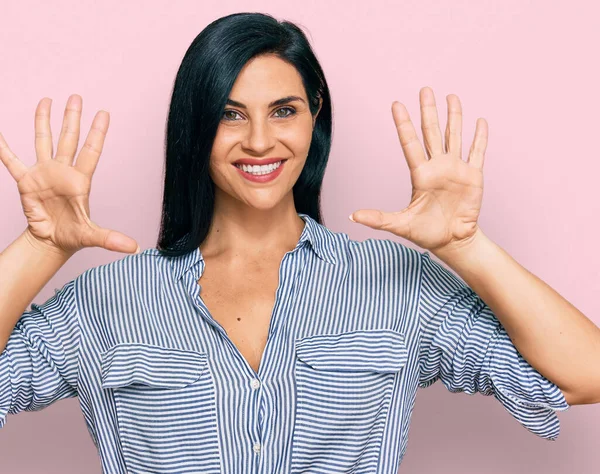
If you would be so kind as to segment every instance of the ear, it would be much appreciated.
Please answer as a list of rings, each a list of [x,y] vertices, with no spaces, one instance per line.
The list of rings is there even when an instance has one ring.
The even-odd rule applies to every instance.
[[[322,97],[319,97],[319,107],[317,111],[313,117],[313,128],[314,128],[316,121],[316,119],[321,109],[323,101]]]

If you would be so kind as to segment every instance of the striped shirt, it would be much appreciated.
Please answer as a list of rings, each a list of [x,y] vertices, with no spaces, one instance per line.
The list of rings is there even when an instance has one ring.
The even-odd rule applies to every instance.
[[[296,247],[283,256],[267,340],[258,373],[253,370],[201,300],[199,281],[205,265],[199,248],[180,257],[165,257],[156,248],[87,270],[60,288],[42,305],[34,304],[20,317],[0,358],[0,428],[6,421],[7,414],[41,409],[58,400],[77,396],[92,440],[98,449],[103,473],[262,473],[325,473],[396,474],[404,455],[417,389],[431,385],[439,378],[449,391],[493,395],[519,423],[534,434],[553,441],[560,433],[556,411],[569,409],[562,392],[523,359],[488,306],[458,277],[424,253],[387,239],[350,240],[346,233],[333,232],[304,213],[298,214],[306,222]]]

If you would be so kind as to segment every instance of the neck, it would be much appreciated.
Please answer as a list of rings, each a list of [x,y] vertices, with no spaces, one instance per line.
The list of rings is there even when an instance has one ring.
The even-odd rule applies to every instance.
[[[304,220],[297,214],[293,201],[293,197],[290,192],[290,197],[272,208],[263,210],[249,207],[238,201],[234,203],[216,200],[214,216],[207,237],[200,247],[203,257],[207,258],[219,256],[224,257],[244,257],[253,258],[265,256],[280,256],[291,250],[296,246],[305,225]]]

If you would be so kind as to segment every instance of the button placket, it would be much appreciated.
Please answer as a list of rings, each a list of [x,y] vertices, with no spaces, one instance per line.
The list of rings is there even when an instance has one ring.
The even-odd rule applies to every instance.
[[[255,405],[255,415],[258,415],[258,407],[260,404],[260,393],[258,390],[261,386],[261,381],[256,376],[250,380],[250,386],[253,393],[253,397]],[[260,455],[262,450],[262,446],[260,442],[256,437],[252,445],[252,450],[256,455]],[[259,440],[262,435],[262,431],[259,420],[257,431],[259,436]]]
[[[261,445],[259,442],[255,442],[253,446],[253,449],[254,453],[259,454],[260,454],[262,446]]]

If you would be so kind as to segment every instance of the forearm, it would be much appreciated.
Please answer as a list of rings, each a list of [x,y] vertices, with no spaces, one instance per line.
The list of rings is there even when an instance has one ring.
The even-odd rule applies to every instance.
[[[0,352],[3,351],[16,323],[33,299],[63,265],[72,254],[67,254],[42,244],[30,235],[26,230],[0,254]]]
[[[478,230],[477,234],[469,243],[459,247],[432,252],[456,272],[490,308],[506,330],[517,350],[536,370],[562,390],[569,404],[600,403],[600,329],[575,307],[544,282],[522,266],[499,246]]]

